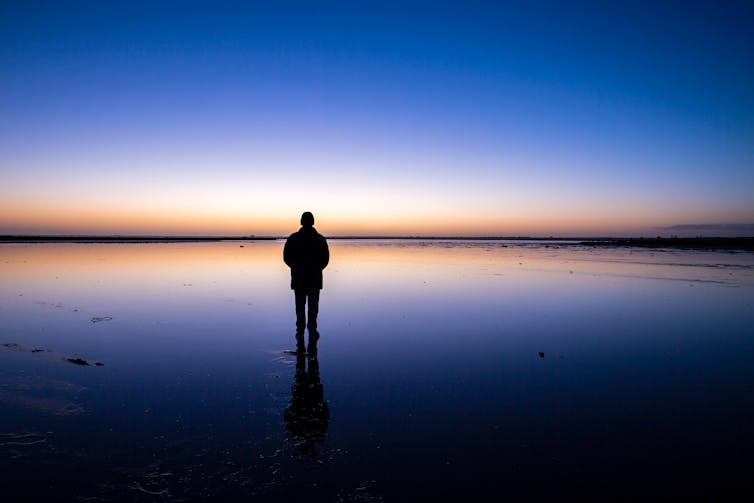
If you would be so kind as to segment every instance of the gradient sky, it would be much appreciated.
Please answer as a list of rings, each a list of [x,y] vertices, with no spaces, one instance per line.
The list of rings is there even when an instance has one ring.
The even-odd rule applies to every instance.
[[[0,0],[0,233],[105,234],[286,234],[296,229],[301,211],[313,211],[324,234],[499,235],[585,235],[754,234],[754,4],[747,2],[403,2],[45,2]]]

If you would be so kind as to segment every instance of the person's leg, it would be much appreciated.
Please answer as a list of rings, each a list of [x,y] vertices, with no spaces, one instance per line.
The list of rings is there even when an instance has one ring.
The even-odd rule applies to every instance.
[[[296,327],[297,333],[302,335],[306,327],[306,316],[305,309],[307,293],[305,290],[295,290],[295,292]]]
[[[316,358],[317,352],[317,341],[319,338],[319,334],[317,330],[317,319],[320,290],[316,288],[308,292],[308,320],[309,342],[307,351],[311,357]]]
[[[314,288],[308,292],[308,326],[310,334],[317,331],[317,324],[318,308],[320,293],[320,289]]]

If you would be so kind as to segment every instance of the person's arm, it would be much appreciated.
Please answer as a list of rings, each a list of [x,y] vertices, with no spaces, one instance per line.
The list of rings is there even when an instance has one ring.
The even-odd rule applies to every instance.
[[[290,236],[285,243],[283,255],[283,259],[286,265],[293,268],[293,259],[294,261],[293,253],[294,255],[292,240]]]
[[[321,265],[321,269],[322,269],[326,268],[329,262],[329,248],[326,240],[323,236],[322,241],[322,248]]]

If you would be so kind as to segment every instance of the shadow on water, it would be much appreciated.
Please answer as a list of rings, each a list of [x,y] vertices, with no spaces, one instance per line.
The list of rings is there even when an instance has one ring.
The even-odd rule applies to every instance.
[[[291,402],[284,412],[284,418],[286,429],[293,437],[293,443],[299,460],[305,460],[319,462],[320,458],[319,448],[326,438],[330,415],[328,406],[324,398],[323,386],[320,380],[320,372],[315,339],[310,343],[308,355],[302,352],[297,353],[295,374],[291,390]]]

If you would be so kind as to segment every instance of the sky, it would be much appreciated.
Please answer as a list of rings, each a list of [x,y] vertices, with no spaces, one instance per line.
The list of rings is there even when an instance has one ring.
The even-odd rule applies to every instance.
[[[284,2],[76,2],[0,1],[0,234],[285,235],[297,229],[301,211],[313,211],[318,229],[326,235],[592,236],[754,235],[754,9],[752,2]]]

